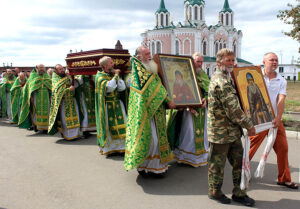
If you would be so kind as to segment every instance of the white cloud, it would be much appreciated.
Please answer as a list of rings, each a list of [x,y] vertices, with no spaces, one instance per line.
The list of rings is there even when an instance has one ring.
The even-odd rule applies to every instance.
[[[141,42],[141,33],[148,29],[152,29],[155,23],[154,14],[160,5],[160,0],[145,1],[133,0],[85,0],[9,0],[1,3],[0,24],[1,29],[0,38],[0,62],[11,62],[15,65],[34,65],[41,62],[47,65],[52,65],[65,62],[65,58],[70,49],[75,50],[89,50],[103,48],[113,48],[117,40],[120,40],[124,48],[129,49],[133,55],[135,49]],[[299,57],[298,51],[299,43],[283,35],[282,30],[287,31],[291,28],[276,18],[278,11],[286,8],[287,3],[295,4],[295,0],[283,0],[274,2],[274,0],[256,0],[252,1],[240,0],[229,0],[230,6],[235,13],[235,28],[243,31],[242,58],[257,64],[261,63],[262,55],[267,51],[276,51],[284,63],[289,63],[292,56]],[[224,0],[207,0],[205,10],[206,23],[209,25],[218,23],[218,14],[224,5]],[[175,23],[183,20],[183,0],[165,0],[166,7],[173,17]]]

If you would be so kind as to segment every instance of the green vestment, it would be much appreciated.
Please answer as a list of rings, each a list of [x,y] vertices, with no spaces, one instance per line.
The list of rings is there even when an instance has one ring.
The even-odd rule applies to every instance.
[[[18,121],[18,116],[21,104],[22,98],[23,97],[22,94],[23,85],[25,85],[26,81],[26,77],[23,84],[21,83],[19,78],[17,78],[14,83],[10,91],[11,109],[12,121],[15,123],[19,122]]]
[[[172,153],[167,139],[166,128],[166,114],[163,102],[167,99],[167,92],[162,84],[158,75],[148,72],[139,60],[135,58],[132,58],[132,77],[130,89],[128,109],[128,116],[126,132],[126,145],[124,164],[126,170],[132,169],[141,165],[146,159],[150,146],[152,138],[151,120],[154,117],[156,124],[157,134],[159,142],[160,158],[161,163],[165,163],[173,159],[173,153]]]
[[[10,90],[13,85],[15,81],[16,77],[13,75],[11,79],[8,78],[7,74],[6,74],[2,81],[0,85],[0,90],[2,109],[2,117],[6,117],[7,115],[7,99],[6,94],[11,92],[10,91]]]
[[[40,76],[34,68],[28,80],[23,88],[23,96],[21,104],[21,108],[19,118],[18,124],[20,128],[30,128],[31,124],[30,113],[33,120],[33,124],[37,127],[38,130],[47,130],[48,126],[49,111],[51,90],[51,80],[50,76],[46,73]],[[35,101],[32,100],[34,94],[35,96]]]
[[[75,91],[72,91],[68,88],[70,87],[72,83],[71,79],[67,76],[63,77],[63,78],[58,75],[54,72],[52,75],[52,88],[51,105],[50,109],[49,122],[48,133],[51,135],[55,134],[58,129],[62,134],[62,119],[60,116],[59,112],[62,101],[64,101],[64,110],[65,116],[64,114],[67,129],[72,129],[80,127],[80,120],[78,116],[75,100],[74,99],[75,95]],[[77,135],[76,138],[78,137]],[[70,138],[65,138],[68,139]]]
[[[126,124],[125,117],[123,113],[120,101],[119,94],[118,90],[116,88],[112,93],[107,93],[107,83],[113,79],[118,80],[118,76],[113,77],[108,74],[104,72],[98,72],[95,79],[96,82],[95,97],[96,124],[97,128],[97,142],[98,146],[103,147],[107,143],[108,139],[108,131],[110,133],[112,140],[117,139],[125,139],[126,135]],[[106,126],[108,122],[108,127]],[[106,117],[108,120],[107,122]]]
[[[87,119],[88,124],[81,124],[85,127],[81,127],[82,131],[89,130],[90,130],[90,128],[96,127],[95,106],[95,86],[94,82],[90,76],[86,75],[81,75],[76,78],[77,79],[81,78],[82,80],[82,84],[77,87],[76,90],[76,99],[79,98],[77,101],[80,111],[82,119],[84,116],[84,106],[85,104],[87,115]],[[80,83],[79,79],[77,83]]]

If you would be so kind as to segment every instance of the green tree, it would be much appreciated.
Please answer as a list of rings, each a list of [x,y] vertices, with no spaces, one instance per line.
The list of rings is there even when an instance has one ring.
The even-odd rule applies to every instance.
[[[284,23],[292,25],[293,29],[289,32],[284,32],[284,34],[291,37],[296,40],[300,42],[300,0],[296,0],[297,4],[298,5],[294,6],[292,4],[288,4],[286,5],[290,8],[285,10],[280,10],[278,16],[277,14],[277,18],[278,18],[284,22]]]

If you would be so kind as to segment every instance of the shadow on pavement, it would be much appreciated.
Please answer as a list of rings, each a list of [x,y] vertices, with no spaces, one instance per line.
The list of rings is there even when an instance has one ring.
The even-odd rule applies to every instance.
[[[95,134],[92,135],[87,138],[80,137],[80,138],[72,140],[67,140],[63,139],[60,135],[57,135],[61,138],[59,139],[55,142],[55,143],[63,145],[93,145],[97,146],[97,138]]]
[[[194,168],[190,166],[178,164],[175,162],[171,162],[166,177],[161,179],[149,178],[145,178],[139,175],[137,177],[136,181],[139,186],[141,186],[145,193],[156,195],[208,195],[208,166]],[[299,190],[290,189],[276,184],[277,174],[277,164],[267,163],[265,169],[264,177],[262,179],[258,179],[254,178],[254,173],[258,165],[258,162],[251,162],[252,178],[249,186],[248,191],[253,191],[258,190],[263,191],[294,192],[299,192]],[[231,167],[227,161],[225,168],[225,172],[223,185],[222,190],[225,193],[231,195],[231,191],[233,187],[231,175]],[[290,200],[284,200],[277,202],[259,201],[256,205],[265,205],[269,206],[263,208],[271,208],[271,206],[278,204],[275,208],[291,208],[284,205]],[[297,172],[298,168],[290,167],[290,172]],[[292,200],[295,205],[300,205],[300,198],[299,201]],[[233,205],[236,203],[232,203]]]

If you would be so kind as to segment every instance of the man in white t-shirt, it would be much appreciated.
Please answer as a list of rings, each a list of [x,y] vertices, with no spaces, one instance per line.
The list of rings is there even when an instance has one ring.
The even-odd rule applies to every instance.
[[[265,54],[263,60],[264,68],[263,72],[265,81],[275,115],[275,119],[273,121],[273,126],[278,128],[276,140],[274,144],[273,148],[277,156],[278,172],[278,180],[277,184],[288,187],[288,188],[297,189],[298,185],[291,181],[291,177],[290,172],[288,160],[288,144],[287,140],[284,126],[282,121],[281,121],[284,110],[284,107],[286,95],[286,87],[287,83],[285,79],[281,75],[275,71],[278,66],[278,58],[276,54],[271,52]],[[257,135],[250,138],[251,143],[250,148],[249,157],[250,161],[264,139],[268,133],[268,129],[267,131],[262,132]]]

